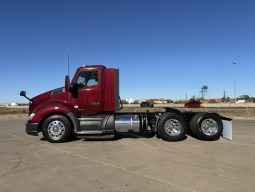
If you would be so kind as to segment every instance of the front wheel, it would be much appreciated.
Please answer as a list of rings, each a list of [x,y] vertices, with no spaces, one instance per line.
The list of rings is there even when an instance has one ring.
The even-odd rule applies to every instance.
[[[182,115],[178,113],[165,113],[160,117],[158,125],[158,133],[161,138],[167,141],[177,141],[182,140],[185,136],[186,130],[186,126],[185,121]]]
[[[53,143],[60,143],[65,142],[69,140],[72,134],[72,131],[71,126],[69,121],[66,116],[60,115],[54,115],[49,117],[44,121],[44,122],[42,126],[42,133],[45,139],[50,142]]]

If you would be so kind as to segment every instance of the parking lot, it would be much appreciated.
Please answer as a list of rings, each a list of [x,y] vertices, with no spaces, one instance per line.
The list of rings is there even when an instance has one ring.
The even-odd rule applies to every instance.
[[[122,135],[122,138],[116,140],[100,141],[92,141],[76,140],[71,142],[60,144],[52,144],[43,140],[41,135],[38,137],[25,135],[25,120],[0,120],[0,191],[5,192],[52,191],[57,192],[84,191],[88,192],[93,191],[121,192],[126,191],[138,192],[145,191],[197,192],[226,191],[236,192],[255,191],[255,120],[235,120],[233,123],[233,141],[229,141],[221,138],[220,140],[211,142],[201,141],[189,136],[184,140],[179,142],[166,142],[160,139],[138,136]]]

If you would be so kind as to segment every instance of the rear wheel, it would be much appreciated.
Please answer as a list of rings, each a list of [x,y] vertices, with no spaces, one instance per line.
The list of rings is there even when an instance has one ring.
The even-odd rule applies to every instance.
[[[222,134],[223,129],[223,125],[221,120],[218,114],[210,113],[197,113],[197,114],[193,116],[190,122],[190,128],[194,136],[195,136],[199,139],[204,140],[217,140]]]
[[[185,121],[182,115],[177,113],[164,113],[160,118],[158,125],[158,133],[161,138],[167,141],[177,141],[181,140],[185,137],[186,129]]]
[[[42,132],[45,139],[50,142],[55,143],[60,143],[68,141],[71,137],[72,135],[72,131],[71,126],[69,121],[66,116],[60,115],[54,115],[49,117],[44,121],[44,122],[42,126]]]

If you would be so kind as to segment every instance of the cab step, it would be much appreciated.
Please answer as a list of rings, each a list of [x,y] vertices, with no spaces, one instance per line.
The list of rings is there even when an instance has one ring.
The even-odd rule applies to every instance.
[[[106,140],[115,138],[115,135],[77,135],[78,138],[88,140]]]

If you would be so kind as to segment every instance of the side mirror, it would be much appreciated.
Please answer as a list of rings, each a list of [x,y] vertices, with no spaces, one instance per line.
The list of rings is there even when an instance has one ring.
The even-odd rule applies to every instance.
[[[26,94],[26,91],[21,91],[20,94],[20,96],[24,96],[25,98]]]
[[[26,95],[26,91],[21,91],[20,94],[20,96],[22,96],[29,100],[31,103],[32,101],[32,99],[28,98]]]

